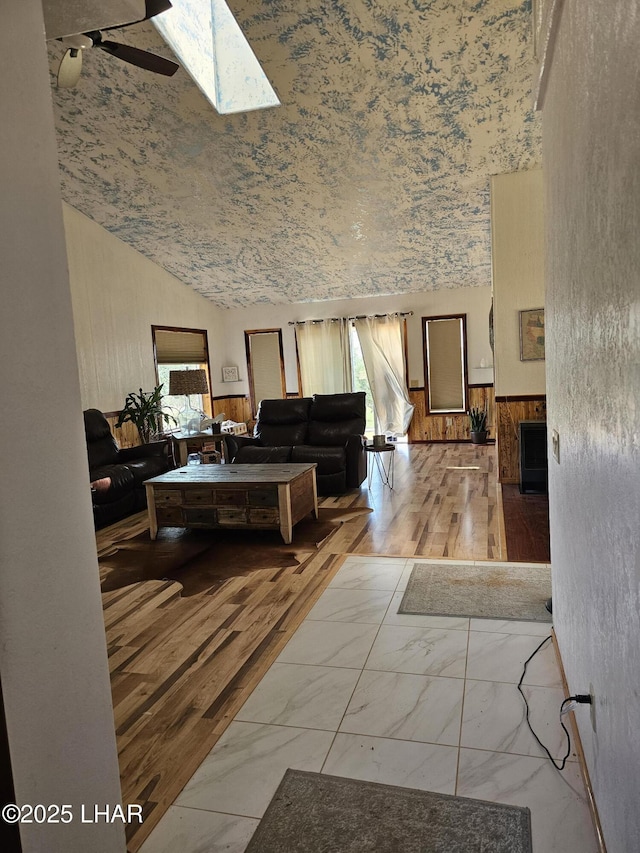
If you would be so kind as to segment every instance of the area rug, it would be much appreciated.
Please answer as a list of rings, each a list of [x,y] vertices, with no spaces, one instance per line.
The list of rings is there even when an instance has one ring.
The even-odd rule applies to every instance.
[[[246,853],[377,853],[480,853],[531,853],[530,810],[526,808],[296,770],[288,770],[246,849]]]
[[[113,549],[99,558],[102,592],[109,592],[141,581],[164,579],[177,581],[182,584],[184,596],[211,591],[231,577],[245,575],[254,570],[284,568],[298,565],[310,554],[325,546],[330,538],[342,525],[351,521],[360,520],[372,511],[368,508],[321,508],[318,521],[309,516],[293,527],[293,543],[286,545],[278,530],[186,530],[178,528],[160,528],[156,541],[151,541],[148,531],[116,543]]]
[[[551,571],[547,566],[532,567],[502,566],[486,563],[478,566],[444,562],[435,564],[415,563],[398,612],[402,614],[468,617],[507,620],[551,622],[552,618],[545,606],[545,601],[551,597]]]

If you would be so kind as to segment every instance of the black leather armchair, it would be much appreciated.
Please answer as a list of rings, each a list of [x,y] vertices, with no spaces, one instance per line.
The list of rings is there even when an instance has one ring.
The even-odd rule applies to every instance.
[[[165,440],[125,449],[119,449],[104,415],[98,409],[90,409],[83,412],[91,484],[102,481],[92,488],[93,513],[96,529],[106,526],[146,507],[146,493],[143,484],[145,480],[170,470],[169,442]]]
[[[365,392],[329,395],[315,395],[311,398],[295,398],[280,400],[264,400],[260,403],[253,438],[227,435],[227,447],[231,461],[239,463],[318,463],[316,468],[318,495],[335,495],[360,486],[366,476],[366,459],[364,450],[365,408]]]

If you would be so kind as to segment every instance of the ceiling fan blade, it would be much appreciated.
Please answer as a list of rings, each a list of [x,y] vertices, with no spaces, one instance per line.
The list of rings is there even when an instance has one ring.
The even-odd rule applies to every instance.
[[[124,61],[149,71],[167,76],[171,76],[179,69],[179,65],[165,58],[134,47],[119,43],[110,41],[98,41],[95,46]]]
[[[82,50],[78,49],[70,48],[65,53],[59,65],[57,76],[57,86],[60,88],[74,88],[77,84],[81,75],[82,67]]]

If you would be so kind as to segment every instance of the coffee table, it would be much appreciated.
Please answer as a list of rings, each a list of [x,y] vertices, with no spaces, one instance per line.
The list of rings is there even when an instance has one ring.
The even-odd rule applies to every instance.
[[[293,526],[311,512],[318,518],[315,464],[246,464],[204,465],[185,466],[145,481],[151,540],[156,539],[158,528],[165,526],[192,528],[225,529],[233,528],[279,529],[286,545],[292,542]]]

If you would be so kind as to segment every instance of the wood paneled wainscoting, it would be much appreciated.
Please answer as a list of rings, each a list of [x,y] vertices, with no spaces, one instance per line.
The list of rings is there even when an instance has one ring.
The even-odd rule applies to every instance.
[[[214,416],[224,413],[227,420],[232,420],[238,423],[245,423],[249,424],[253,420],[249,398],[243,394],[238,395],[232,395],[225,397],[212,397]]]
[[[409,429],[408,437],[409,443],[460,441],[470,441],[469,420],[466,413],[442,415],[426,415],[426,409],[424,388],[414,388],[409,391],[410,400],[415,407],[414,415]],[[255,421],[252,415],[250,401],[246,395],[231,395],[227,397],[212,397],[214,416],[224,412],[228,420],[246,423],[251,435]],[[490,440],[496,438],[496,413],[494,404],[493,385],[469,385],[469,407],[485,408],[488,414],[487,425]],[[120,447],[134,446],[140,443],[136,428],[130,423],[125,423],[121,429],[115,429],[119,412],[106,412],[105,416]],[[297,394],[287,394],[287,398],[298,396]],[[518,458],[516,449],[516,464]],[[516,480],[504,482],[519,482]],[[533,415],[528,419],[535,419]]]
[[[112,433],[119,447],[124,449],[125,448],[137,446],[141,444],[140,438],[136,427],[133,423],[129,422],[124,423],[122,427],[116,429],[116,425],[119,415],[119,411],[113,411],[103,413],[109,424]]]
[[[248,424],[249,432],[252,432],[253,422],[250,403],[246,395],[234,395],[226,397],[213,397],[212,400],[214,416],[224,413],[227,420]],[[120,428],[116,428],[119,411],[103,412],[119,447],[124,448],[140,445],[139,436],[136,427],[128,421]]]
[[[519,461],[520,457],[519,436],[519,422],[525,420],[546,420],[546,395],[528,395],[523,397],[505,396],[497,396],[495,405],[497,429],[496,437],[497,441],[498,479],[500,483],[509,484],[518,484],[520,480]]]
[[[420,442],[470,441],[469,419],[466,413],[439,415],[427,415],[426,410],[425,392],[423,388],[414,388],[409,391],[410,400],[415,407],[413,418],[409,429],[408,438],[410,443]],[[487,385],[469,385],[469,406],[487,410],[488,415],[487,420],[487,426],[490,440],[496,437],[495,425],[493,384]]]

